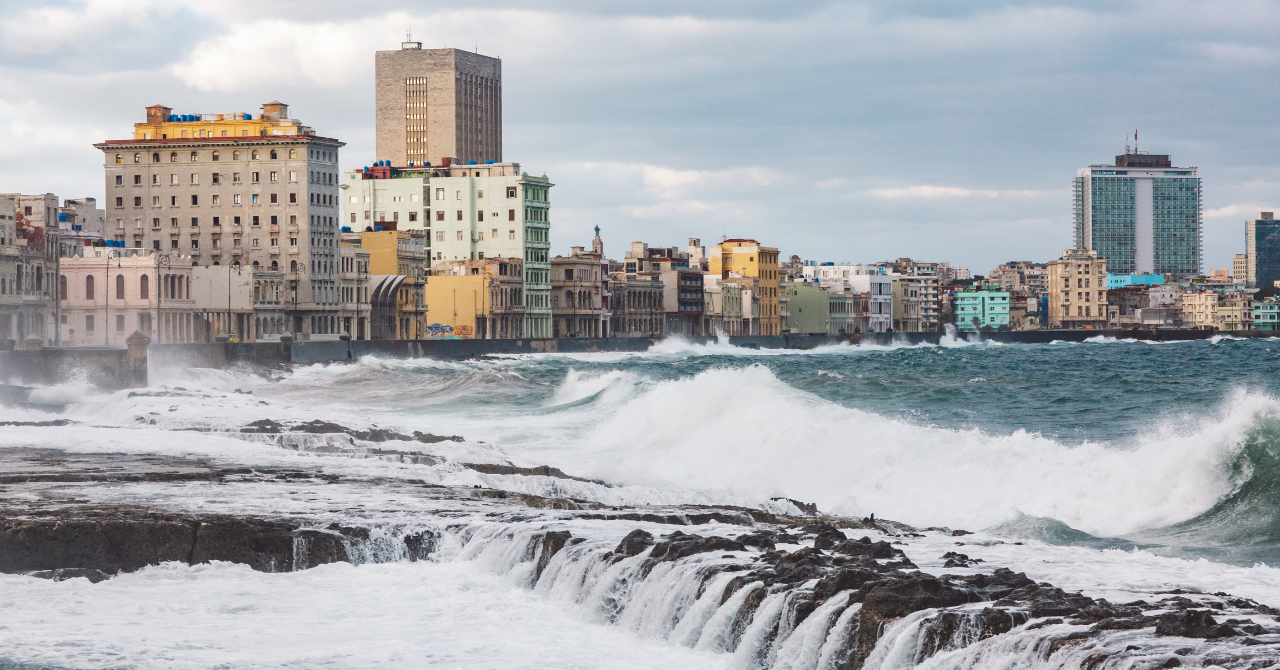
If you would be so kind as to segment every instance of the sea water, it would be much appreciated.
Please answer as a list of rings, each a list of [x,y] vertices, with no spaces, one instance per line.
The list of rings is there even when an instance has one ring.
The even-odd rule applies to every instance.
[[[1087,595],[1119,600],[1169,587],[1227,592],[1280,606],[1280,523],[1280,341],[1232,339],[1155,343],[1098,338],[1079,344],[1014,345],[948,340],[944,346],[826,347],[808,351],[755,350],[671,339],[640,353],[518,355],[466,361],[366,358],[354,363],[300,366],[287,371],[152,369],[150,394],[106,393],[78,383],[38,389],[32,401],[68,405],[58,416],[36,409],[1,409],[0,421],[73,420],[73,426],[0,428],[0,446],[191,456],[217,463],[306,467],[393,485],[332,491],[303,482],[286,488],[200,482],[86,487],[83,500],[105,503],[139,503],[184,512],[315,514],[321,519],[425,523],[440,511],[393,484],[400,481],[486,487],[621,505],[699,503],[797,512],[785,499],[814,503],[824,512],[979,531],[965,553]],[[257,573],[238,565],[156,566],[96,584],[0,574],[0,667],[508,667],[729,667],[747,663],[722,646],[714,605],[688,590],[693,574],[660,575],[662,586],[629,594],[636,606],[611,619],[584,584],[616,584],[617,575],[570,574],[572,552],[603,551],[636,523],[562,553],[535,587],[499,541],[443,551],[436,561],[330,565],[290,574]],[[257,420],[312,421],[462,436],[465,440],[412,447],[446,459],[442,465],[422,466],[220,434]],[[766,654],[774,667],[820,667],[826,639],[815,622]],[[456,462],[549,465],[591,481],[480,474]],[[940,554],[955,543],[931,535],[905,550],[926,571],[941,572]],[[839,627],[834,604],[811,620]],[[760,612],[782,611],[782,600],[766,600]]]

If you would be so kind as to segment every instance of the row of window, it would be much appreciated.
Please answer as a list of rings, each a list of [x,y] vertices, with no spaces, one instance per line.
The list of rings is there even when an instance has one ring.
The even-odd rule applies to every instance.
[[[336,153],[324,151],[309,150],[309,158],[315,160],[336,160]],[[200,151],[190,151],[188,157],[188,162],[200,162]],[[279,160],[281,152],[271,148],[267,153],[269,160]],[[262,159],[262,153],[258,150],[251,150],[249,154],[249,160],[258,160]],[[136,151],[132,156],[132,162],[136,164],[142,163],[144,154]],[[154,151],[151,155],[151,163],[161,163],[161,153]],[[176,163],[179,159],[179,152],[174,151],[169,153],[169,162]],[[216,162],[221,160],[221,151],[212,151],[210,156],[212,161]],[[115,156],[115,163],[120,164],[126,163],[124,154],[118,152]],[[241,151],[232,151],[231,161],[241,161]],[[298,155],[297,150],[291,148],[288,152],[288,159],[297,159]]]

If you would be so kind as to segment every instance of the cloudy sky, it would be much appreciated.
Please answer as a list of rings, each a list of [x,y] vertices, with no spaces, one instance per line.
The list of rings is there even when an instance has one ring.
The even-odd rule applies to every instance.
[[[1176,166],[1199,166],[1204,185],[1206,267],[1224,268],[1243,247],[1243,221],[1261,209],[1280,209],[1280,128],[1277,124],[1280,2],[954,2],[910,0],[877,3],[728,1],[415,3],[409,2],[102,0],[43,2],[0,0],[0,191],[103,197],[102,159],[92,142],[128,136],[147,104],[164,103],[179,113],[255,112],[272,98],[290,103],[292,116],[345,143],[343,169],[368,164],[373,156],[373,51],[397,48],[407,28],[426,46],[474,49],[504,59],[505,158],[553,178],[553,254],[589,242],[593,225],[601,226],[609,254],[620,257],[631,240],[685,246],[687,238],[754,237],[807,259],[868,262],[901,256],[953,262],[983,272],[1008,259],[1051,259],[1072,243],[1070,188],[1075,168],[1111,161],[1136,127],[1142,151],[1171,154]]]

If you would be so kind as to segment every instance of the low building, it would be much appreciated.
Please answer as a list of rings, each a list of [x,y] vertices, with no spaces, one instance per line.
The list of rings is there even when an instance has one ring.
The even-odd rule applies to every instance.
[[[1220,296],[1218,307],[1218,328],[1225,331],[1250,330],[1254,329],[1253,309],[1253,300],[1251,292],[1237,291]]]
[[[709,273],[718,275],[724,280],[737,277],[758,279],[752,290],[756,296],[760,314],[754,327],[761,335],[777,335],[782,333],[782,312],[779,289],[780,274],[779,267],[779,254],[777,248],[767,247],[752,239],[727,239],[710,249]]]
[[[845,290],[838,291],[827,290],[828,304],[828,322],[827,333],[831,335],[843,335],[854,333],[858,326],[860,313],[856,311],[858,303],[851,291]]]
[[[705,334],[702,330],[702,321],[705,308],[703,300],[703,272],[690,270],[686,266],[662,271],[658,274],[663,286],[663,306],[665,313],[665,333],[691,336],[700,336]]]
[[[1280,298],[1272,297],[1253,303],[1253,315],[1254,329],[1260,331],[1280,331]]]
[[[429,338],[450,337],[485,339],[516,339],[525,337],[524,272],[521,258],[488,258],[482,261],[439,261],[433,267],[424,289],[424,298],[433,322],[425,329]]]
[[[347,247],[357,247],[368,252],[367,269],[362,277],[358,269],[339,278],[344,287],[358,291],[362,286],[367,289],[368,299],[357,304],[340,302],[342,329],[350,335],[351,319],[355,318],[358,331],[360,318],[369,318],[369,338],[374,339],[420,339],[427,336],[428,308],[423,292],[429,265],[429,248],[424,230],[386,229],[341,233],[340,244]],[[355,252],[348,252],[348,256],[357,264]]]
[[[781,285],[785,314],[784,333],[795,334],[827,334],[829,327],[830,293],[817,285],[800,282],[786,282]]]
[[[1066,249],[1060,259],[1049,262],[1049,327],[1055,329],[1101,329],[1107,326],[1106,260],[1098,257],[1097,251],[1083,249]]]
[[[1194,329],[1213,329],[1219,327],[1218,312],[1218,293],[1207,290],[1185,292],[1182,296],[1182,322],[1184,327]]]
[[[1010,328],[1010,293],[1003,291],[979,291],[963,291],[955,293],[955,321],[957,329],[965,331],[979,331],[985,329]]]
[[[607,331],[604,300],[604,277],[607,273],[602,270],[604,260],[600,254],[588,252],[582,247],[572,247],[570,256],[564,257],[558,256],[551,259],[552,337],[603,337]]]
[[[612,314],[610,332],[613,337],[656,337],[665,332],[665,313],[663,307],[663,286],[657,272],[616,272],[611,275],[610,282]]]
[[[1161,285],[1165,284],[1166,277],[1162,274],[1138,273],[1121,275],[1108,274],[1106,280],[1106,286],[1108,290],[1126,288],[1132,286],[1140,286]]]
[[[848,282],[852,290],[856,293],[863,293],[868,295],[867,302],[869,309],[867,313],[867,323],[861,332],[889,332],[893,331],[894,295],[893,287],[894,278],[888,275],[878,274],[851,277]]]
[[[191,257],[181,256],[165,257],[150,249],[106,247],[81,247],[74,250],[76,254],[61,259],[58,291],[60,306],[59,326],[62,346],[123,347],[125,338],[135,331],[144,333],[157,343],[186,343],[207,341],[208,325],[198,312],[194,294],[198,289],[192,279]]]

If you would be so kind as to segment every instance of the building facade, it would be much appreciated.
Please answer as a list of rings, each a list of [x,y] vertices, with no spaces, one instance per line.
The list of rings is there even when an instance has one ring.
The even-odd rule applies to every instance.
[[[406,40],[400,50],[375,52],[376,157],[395,166],[441,165],[447,157],[463,162],[500,162],[502,158],[502,77],[499,59],[457,49],[423,49],[421,43]]]
[[[522,259],[518,258],[487,258],[482,261],[443,261],[435,263],[425,289],[425,295],[432,321],[428,329],[429,337],[452,337],[486,339],[521,339],[524,322]]]
[[[735,277],[752,278],[759,280],[753,290],[758,292],[759,321],[754,334],[767,335],[777,335],[782,333],[782,312],[779,288],[779,254],[776,248],[762,246],[758,241],[749,239],[728,239],[709,249],[710,253],[708,272],[720,276],[723,280]]]
[[[197,313],[191,264],[181,257],[171,264],[163,264],[155,250],[105,247],[80,248],[79,254],[61,258],[58,290],[60,305],[59,325],[62,346],[123,347],[126,338],[137,330],[159,343],[206,342],[207,328]]]
[[[1274,212],[1261,212],[1259,218],[1246,222],[1246,248],[1243,281],[1250,288],[1268,288],[1277,286],[1276,282],[1280,281],[1280,221],[1274,219]],[[1238,275],[1235,280],[1239,282],[1243,279]]]
[[[1060,259],[1049,262],[1048,324],[1051,329],[1103,329],[1108,322],[1106,280],[1107,262],[1100,257],[1097,251],[1085,249],[1067,249]]]
[[[808,284],[801,282],[787,282],[782,288],[785,299],[785,319],[784,332],[792,334],[825,334],[829,332],[830,306],[830,292],[815,284]]]
[[[954,301],[955,323],[957,329],[964,331],[979,331],[984,328],[997,329],[1011,326],[1010,317],[1010,293],[1005,291],[960,291],[955,294]]]
[[[1212,329],[1221,327],[1218,317],[1218,293],[1208,290],[1188,291],[1182,295],[1182,324],[1184,328],[1199,329]]]
[[[107,229],[128,247],[186,254],[194,265],[254,265],[287,274],[289,328],[302,340],[313,334],[335,334],[339,328],[338,227],[340,214],[338,152],[344,143],[316,135],[312,129],[289,117],[287,104],[267,103],[262,114],[174,115],[169,108],[157,105],[147,108],[147,122],[135,124],[135,139],[107,141],[93,145],[104,153]]]
[[[1196,168],[1173,168],[1168,155],[1127,153],[1116,157],[1115,165],[1095,165],[1077,170],[1074,187],[1074,219],[1076,248],[1097,252],[1115,274],[1151,273],[1193,276],[1201,273],[1201,185]]]
[[[585,251],[583,247],[573,247],[568,257],[557,256],[551,260],[551,291],[553,320],[552,337],[605,337],[608,329],[604,297],[605,273],[601,267],[604,260],[601,255]]]
[[[1253,307],[1253,313],[1254,329],[1261,331],[1275,331],[1280,330],[1280,299],[1272,297],[1261,301],[1254,302]]]
[[[665,333],[665,313],[663,307],[664,288],[660,278],[656,272],[613,272],[610,281],[612,320],[611,335],[618,337],[657,337]]]

